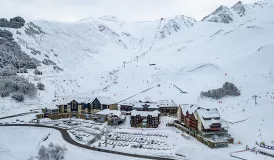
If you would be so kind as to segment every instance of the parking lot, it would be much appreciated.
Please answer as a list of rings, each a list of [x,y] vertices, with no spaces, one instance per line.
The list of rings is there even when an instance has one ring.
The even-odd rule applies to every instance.
[[[140,132],[128,131],[116,131],[109,133],[107,136],[107,141],[106,141],[104,137],[97,143],[98,147],[103,147],[107,146],[109,148],[133,149],[150,150],[157,150],[166,151],[171,150],[171,147],[169,143],[168,145],[168,135],[167,135],[160,133],[150,132],[146,132],[138,131]],[[105,142],[108,142],[106,146]]]

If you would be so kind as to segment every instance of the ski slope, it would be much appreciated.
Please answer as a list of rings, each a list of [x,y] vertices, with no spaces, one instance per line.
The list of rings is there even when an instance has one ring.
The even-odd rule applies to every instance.
[[[80,21],[68,23],[41,21],[34,21],[46,34],[30,36],[24,34],[24,28],[18,29],[23,35],[17,35],[15,30],[10,29],[14,34],[15,38],[25,52],[37,59],[42,60],[47,56],[65,71],[59,72],[53,70],[51,66],[42,65],[39,69],[45,73],[41,76],[35,76],[31,70],[28,74],[21,74],[35,84],[40,81],[46,85],[46,91],[40,91],[36,99],[28,99],[23,103],[16,103],[8,98],[0,98],[1,105],[0,112],[1,116],[19,113],[36,107],[55,107],[54,101],[55,96],[72,95],[89,97],[102,96],[108,96],[117,101],[124,99],[150,87],[160,84],[160,86],[133,98],[135,100],[141,100],[148,97],[154,101],[166,99],[172,99],[178,104],[196,104],[206,108],[218,108],[222,116],[226,121],[233,122],[243,121],[239,123],[229,124],[229,132],[235,138],[235,142],[240,142],[244,145],[234,145],[226,149],[226,153],[244,148],[245,145],[255,145],[255,141],[269,143],[274,140],[274,130],[272,126],[274,109],[274,78],[273,74],[274,67],[273,62],[274,38],[274,2],[269,0],[245,5],[247,11],[245,16],[240,17],[231,12],[234,18],[232,22],[228,24],[203,21],[196,21],[183,16],[175,16],[160,20],[145,22],[122,22],[114,17],[88,18]],[[220,104],[216,100],[200,98],[200,92],[221,87],[226,82],[232,82],[241,90],[241,96],[224,98]],[[32,55],[26,46],[38,49],[42,54]],[[258,105],[254,105],[253,95],[258,95]],[[188,93],[183,95],[174,85]],[[164,38],[159,37],[159,33],[165,33]],[[173,26],[180,26],[178,31]],[[200,146],[196,145],[198,151]]]

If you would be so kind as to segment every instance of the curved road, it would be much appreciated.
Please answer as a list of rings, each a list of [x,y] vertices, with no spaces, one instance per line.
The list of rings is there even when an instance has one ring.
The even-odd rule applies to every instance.
[[[140,155],[115,151],[104,149],[93,147],[85,145],[78,143],[72,139],[66,130],[64,129],[52,126],[48,126],[36,124],[3,124],[5,125],[0,125],[0,127],[7,126],[22,126],[33,127],[37,127],[48,128],[55,129],[61,132],[63,139],[67,142],[73,145],[90,150],[107,153],[120,155],[132,157],[148,159],[163,160],[175,160],[171,158],[156,157],[152,156]]]

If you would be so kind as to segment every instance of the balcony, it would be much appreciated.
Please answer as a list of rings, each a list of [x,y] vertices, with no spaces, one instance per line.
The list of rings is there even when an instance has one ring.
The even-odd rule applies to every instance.
[[[209,130],[214,131],[221,131],[221,128],[212,128]]]
[[[199,134],[204,135],[211,135],[218,134],[216,135],[221,134],[227,134],[228,132],[228,130],[224,128],[218,128],[218,131],[217,128],[213,128],[215,129],[212,128],[210,129],[206,130],[202,130],[204,131]]]

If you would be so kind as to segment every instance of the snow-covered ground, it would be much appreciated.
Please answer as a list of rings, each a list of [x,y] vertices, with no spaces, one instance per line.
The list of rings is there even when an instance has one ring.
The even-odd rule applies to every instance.
[[[178,16],[172,17],[162,20],[147,22],[132,22],[128,23],[117,20],[113,21],[105,18],[94,19],[90,18],[81,21],[70,23],[65,23],[42,21],[33,21],[46,33],[32,36],[26,35],[24,31],[27,26],[20,29],[21,35],[17,34],[15,29],[9,29],[14,35],[15,40],[20,44],[23,50],[32,57],[42,60],[47,56],[65,71],[59,72],[53,70],[52,66],[43,65],[37,69],[42,71],[44,75],[38,76],[34,75],[31,69],[29,73],[20,75],[36,84],[39,80],[46,85],[46,91],[40,91],[35,99],[26,99],[24,103],[16,103],[9,98],[0,98],[0,117],[25,112],[35,108],[48,107],[55,107],[54,100],[63,95],[91,97],[102,96],[108,96],[115,100],[119,101],[153,86],[161,85],[134,97],[135,100],[142,100],[146,97],[150,97],[154,101],[168,99],[174,100],[178,104],[193,103],[205,108],[217,108],[224,119],[229,122],[243,121],[238,123],[229,123],[229,132],[234,138],[236,143],[240,142],[242,145],[231,145],[227,148],[221,149],[210,149],[193,139],[185,140],[174,130],[161,125],[159,130],[164,130],[177,140],[173,140],[177,147],[187,147],[192,159],[211,157],[218,159],[230,159],[228,153],[243,149],[245,145],[254,146],[255,142],[265,141],[266,145],[274,140],[274,130],[272,126],[274,109],[274,80],[273,73],[274,67],[273,63],[274,35],[274,13],[273,1],[269,0],[249,5],[245,16],[234,18],[234,21],[228,24],[206,22],[208,21],[195,22],[186,17]],[[221,87],[226,81],[234,83],[241,91],[241,96],[224,98],[220,104],[215,100],[200,98],[200,92]],[[29,48],[34,48],[42,52],[41,54],[33,55]],[[122,124],[121,130],[131,129],[128,124]],[[254,105],[253,95],[258,95],[258,104]],[[175,86],[187,92],[187,94],[182,94]],[[250,155],[251,159],[261,159],[254,155]],[[165,33],[165,37],[160,39],[162,33]]]
[[[74,146],[64,141],[61,136],[60,132],[55,130],[42,128],[24,127],[1,127],[0,138],[0,160],[26,160],[32,157],[37,156],[38,151],[41,145],[47,146],[51,142],[54,144],[58,144],[67,148],[65,156],[65,160],[72,160],[80,158],[84,160],[96,160],[100,159],[102,160],[106,160],[110,157],[115,160],[119,160],[123,159],[127,160],[136,159],[136,160],[139,158],[135,158],[129,157],[116,155],[97,152],[84,149]],[[42,140],[50,133],[49,138],[45,141]]]
[[[239,157],[239,158],[243,158],[248,160],[250,159],[254,159],[256,157],[257,159],[264,160],[270,160],[274,158],[266,156],[256,153],[258,154],[253,153],[255,152],[248,151],[244,151],[244,152],[233,153],[233,155]]]

